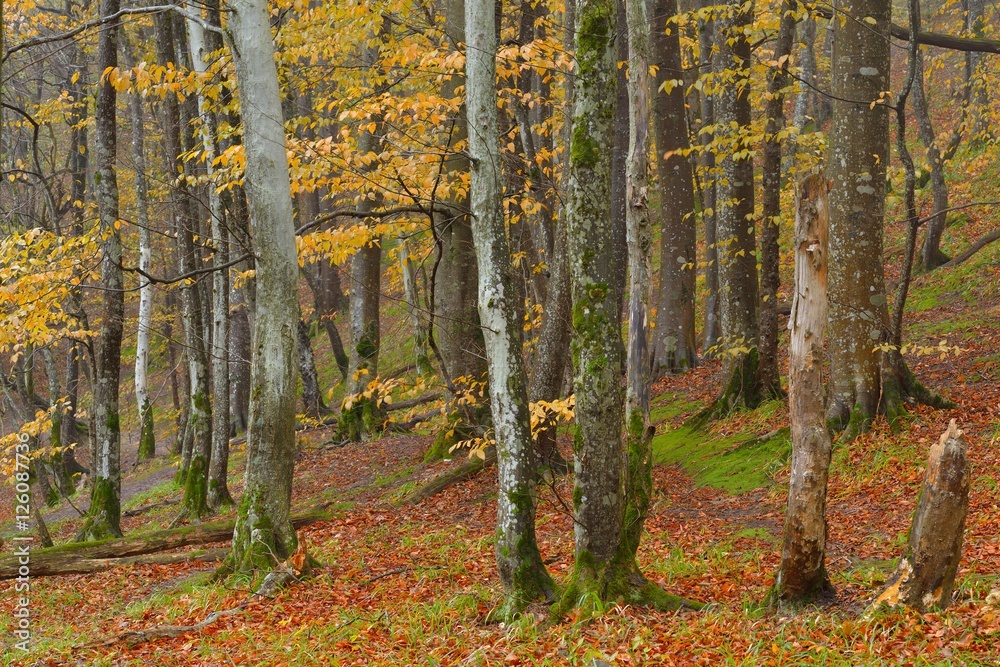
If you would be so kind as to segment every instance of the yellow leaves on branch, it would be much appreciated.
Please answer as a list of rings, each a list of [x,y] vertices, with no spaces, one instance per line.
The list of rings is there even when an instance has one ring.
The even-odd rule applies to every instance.
[[[86,234],[76,238],[66,238],[38,228],[20,232],[13,232],[0,241],[0,351],[12,351],[29,344],[46,345],[78,328],[78,324],[72,316],[64,310],[63,304],[71,303],[70,292],[73,287],[92,277],[99,251],[91,236]]]

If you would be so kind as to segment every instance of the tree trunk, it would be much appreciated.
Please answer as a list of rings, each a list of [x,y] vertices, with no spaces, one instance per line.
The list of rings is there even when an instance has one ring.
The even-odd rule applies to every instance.
[[[980,67],[984,54],[968,50],[965,54],[965,76],[969,91],[969,103],[974,106],[973,115],[973,125],[970,132],[973,141],[981,143],[990,137],[991,132],[986,113],[990,103],[989,93],[984,75]],[[970,36],[975,38],[984,36],[988,23],[985,19],[986,0],[963,0],[966,9],[965,20],[965,30]]]
[[[435,214],[433,224],[438,253],[435,269],[432,273],[433,293],[429,332],[440,355],[439,360],[453,406],[456,394],[473,383],[484,382],[487,373],[483,335],[480,326],[477,302],[478,272],[470,223],[467,215],[462,212],[467,203],[459,200],[450,202],[449,212]],[[469,169],[468,159],[454,147],[468,139],[466,112],[463,107],[453,120],[448,150],[451,154],[441,167],[444,171],[456,174],[467,173]],[[451,42],[451,48],[457,50],[465,43],[464,0],[447,0],[445,31]],[[484,415],[483,409],[460,409],[460,423],[455,432],[458,440],[471,435]],[[445,98],[456,97],[461,81],[457,75],[445,82],[442,93]],[[449,438],[439,438],[428,453],[428,457],[433,458],[446,452],[451,443]]]
[[[200,292],[197,283],[181,287],[182,319],[188,375],[187,414],[181,446],[182,459],[177,480],[185,485],[184,515],[196,519],[207,514],[207,472],[211,451],[211,412],[207,357],[205,349],[203,314]],[[185,274],[198,268],[194,243],[197,221],[192,209],[191,197],[182,178],[172,185],[176,193],[171,204],[177,221],[178,249],[180,273]],[[175,97],[168,95],[164,98],[164,134],[170,172],[179,175],[185,174],[181,156],[184,151],[180,108]],[[175,26],[170,13],[156,15],[154,21],[157,58],[162,64],[178,62],[175,41],[182,36],[173,34]]]
[[[816,34],[816,20],[811,16],[806,16],[799,25],[800,41],[803,47],[800,52],[801,80],[794,111],[794,122],[800,134],[805,132],[806,127],[810,120],[816,121],[811,116],[814,111],[811,102],[815,95],[815,89],[817,85],[817,66],[815,50]]]
[[[780,250],[779,243],[781,212],[781,182],[782,142],[778,133],[785,130],[785,89],[789,84],[788,66],[795,36],[797,0],[784,0],[782,4],[779,31],[773,54],[768,84],[769,97],[765,107],[766,124],[763,151],[762,180],[762,229],[760,254],[761,262],[760,337],[758,376],[760,386],[766,395],[780,396],[782,392],[778,370],[778,291],[780,284]]]
[[[575,407],[574,466],[575,569],[560,606],[574,607],[589,587],[603,593],[597,581],[619,549],[624,515],[624,450],[622,441],[623,409],[621,315],[614,289],[616,274],[611,190],[612,148],[614,141],[614,105],[616,97],[615,0],[582,0],[577,3],[577,68],[568,199],[566,206],[572,297]]]
[[[654,124],[657,154],[657,170],[660,192],[661,251],[659,296],[656,323],[653,338],[653,377],[665,371],[682,372],[697,365],[697,350],[695,338],[695,309],[696,241],[692,166],[688,156],[690,145],[681,59],[679,25],[672,21],[678,13],[677,0],[655,0],[652,36],[652,53],[660,78],[668,87],[663,91],[654,82]]]
[[[213,159],[225,148],[219,144],[217,133],[217,116],[203,96],[199,96],[199,108],[202,124],[202,139],[206,156],[205,163],[209,180],[208,195],[211,218],[212,257],[215,270],[212,275],[211,294],[211,338],[207,345],[211,352],[211,450],[208,456],[205,502],[210,510],[233,504],[228,488],[228,465],[230,432],[229,317],[229,299],[230,285],[228,264],[229,258],[229,231],[221,195],[216,192]],[[222,47],[221,35],[213,31],[205,31],[199,23],[189,20],[187,24],[189,44],[194,70],[203,74],[207,71],[209,55]],[[208,24],[219,27],[221,19],[217,0],[206,3]]]
[[[52,411],[49,444],[50,450],[61,450],[63,443],[62,439],[65,404],[62,400],[58,371],[55,358],[50,348],[46,347],[41,350],[45,364],[49,393],[49,403],[56,408]],[[66,469],[64,458],[65,451],[55,451],[51,456],[52,467],[58,489],[59,495],[67,496],[73,493],[74,489],[72,477]],[[69,415],[69,419],[75,418]]]
[[[725,17],[719,20],[717,27],[720,37],[714,63],[715,74],[726,77],[726,83],[716,96],[715,105],[716,120],[721,129],[724,146],[719,166],[722,175],[717,185],[717,239],[719,271],[719,290],[722,340],[720,353],[725,355],[727,380],[713,410],[720,415],[739,407],[753,408],[759,404],[763,395],[758,376],[758,284],[754,216],[754,182],[752,149],[743,133],[748,132],[752,120],[749,82],[751,55],[750,38],[743,32],[752,22],[752,8],[736,0],[731,0],[726,6]]]
[[[795,251],[795,277],[792,310],[789,326],[791,333],[789,368],[789,407],[793,448],[781,563],[772,594],[774,600],[801,603],[832,590],[824,565],[827,532],[826,511],[827,483],[832,447],[824,412],[824,391],[822,373],[824,354],[824,333],[827,321],[828,220],[828,183],[823,175],[811,175],[800,181],[796,194]]]
[[[119,388],[124,310],[124,296],[121,263],[122,250],[119,229],[119,197],[116,173],[116,91],[109,81],[105,80],[98,86],[95,128],[96,160],[95,189],[103,241],[101,270],[103,290],[103,315],[97,341],[97,366],[92,409],[94,417],[93,446],[96,452],[92,486],[91,505],[77,541],[121,537],[120,516],[121,482],[120,459]],[[113,18],[99,28],[98,45],[98,67],[101,72],[118,65],[117,50],[120,21]],[[99,12],[102,17],[112,16],[120,10],[119,0],[101,0]]]
[[[141,461],[151,459],[155,456],[155,443],[154,424],[147,380],[150,349],[150,330],[152,321],[153,293],[153,283],[139,275],[140,286],[136,346],[136,357],[134,373],[136,402],[138,407],[140,430],[137,458]],[[136,222],[139,234],[139,269],[148,274],[152,267],[152,256],[145,152],[143,135],[145,131],[144,116],[141,96],[134,94],[130,96],[130,111],[132,130],[132,156],[135,173],[136,205]],[[124,42],[125,68],[132,68],[134,64],[133,48],[131,44]]]
[[[527,380],[522,353],[523,301],[517,297],[504,217],[499,128],[496,95],[496,38],[494,0],[467,0],[465,10],[467,39],[477,47],[466,51],[466,105],[469,122],[478,130],[468,137],[471,171],[470,198],[472,229],[479,265],[478,303],[487,355],[494,438],[497,444],[499,480],[497,519],[496,560],[506,600],[495,616],[508,619],[521,612],[527,604],[539,598],[551,598],[555,587],[542,562],[535,535],[535,464],[527,396]]]
[[[434,372],[430,361],[424,310],[421,305],[418,292],[416,268],[411,255],[409,240],[402,235],[398,239],[398,254],[403,282],[406,306],[413,331],[413,359],[418,374],[423,377],[430,376]]]
[[[653,492],[650,410],[651,358],[649,341],[652,298],[652,233],[648,207],[649,173],[648,157],[649,145],[648,129],[650,124],[650,26],[647,16],[645,0],[626,0],[626,26],[629,34],[628,53],[628,86],[630,117],[629,147],[626,174],[626,212],[629,274],[629,315],[627,341],[625,412],[626,452],[625,509],[620,557],[636,575],[640,574],[635,559]]]
[[[951,259],[940,250],[941,240],[946,224],[946,211],[949,207],[949,195],[945,175],[945,147],[940,146],[929,113],[929,108],[925,93],[923,78],[924,73],[922,52],[918,51],[916,72],[913,84],[913,107],[921,140],[927,151],[927,157],[931,171],[930,175],[932,189],[934,217],[927,221],[926,233],[921,253],[921,260],[924,270],[933,270]]]
[[[714,152],[707,147],[715,140],[715,134],[712,130],[700,133],[702,148],[700,163],[706,180],[702,185],[702,209],[705,245],[705,284],[708,295],[705,306],[702,354],[706,357],[714,357],[720,341],[719,284],[719,269],[717,237],[717,198],[715,170],[716,160]],[[710,71],[712,67],[712,53],[715,42],[715,23],[710,14],[705,18],[699,20],[699,47],[702,60],[701,67]],[[715,127],[715,101],[712,94],[700,93],[701,130]],[[715,0],[699,0],[699,8],[704,9],[713,7]]]
[[[829,326],[830,392],[826,415],[848,429],[843,437],[849,439],[868,426],[877,409],[880,397],[879,356],[877,348],[889,326],[883,264],[883,227],[886,166],[889,154],[888,107],[879,101],[883,92],[889,89],[889,28],[891,4],[888,0],[843,0],[840,10],[847,20],[833,21],[836,34],[832,67],[832,91],[835,98],[827,174],[832,182],[830,198]]]
[[[623,307],[626,287],[628,260],[628,253],[626,227],[626,167],[629,142],[630,113],[626,71],[625,67],[615,67],[615,98],[613,128],[611,186],[611,227],[613,235],[613,243],[611,248],[615,269],[613,287],[620,311]],[[629,38],[626,27],[625,8],[625,0],[614,0],[616,9],[616,18],[614,22],[616,33],[614,39],[617,63],[622,63],[628,60],[628,44]]]
[[[246,164],[246,189],[255,257],[257,302],[255,321],[245,484],[233,537],[233,547],[222,570],[248,573],[260,570],[269,571],[296,551],[297,541],[289,514],[295,449],[296,358],[298,309],[296,286],[298,272],[289,174],[279,90],[268,11],[264,0],[236,0],[230,4],[229,24],[239,96],[242,102]]]
[[[298,356],[298,362],[302,385],[302,397],[305,415],[313,419],[318,419],[325,413],[329,411],[323,400],[319,386],[318,375],[316,367],[309,334],[309,327],[304,321],[300,319],[297,326]]]
[[[961,556],[965,521],[968,509],[970,477],[964,435],[953,420],[938,442],[931,447],[926,468],[925,477],[911,527],[907,548],[887,586],[874,602],[872,606],[905,604],[922,612],[935,608],[941,609],[950,605],[957,571]]]

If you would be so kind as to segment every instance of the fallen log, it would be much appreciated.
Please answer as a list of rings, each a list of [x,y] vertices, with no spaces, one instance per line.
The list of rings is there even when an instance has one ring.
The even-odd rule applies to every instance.
[[[1000,230],[994,230],[981,237],[975,242],[964,252],[943,264],[939,268],[952,268],[966,261],[982,248],[1000,239]]]
[[[30,577],[39,577],[94,573],[118,567],[139,565],[205,562],[210,563],[222,560],[229,551],[225,548],[211,549],[191,552],[159,553],[119,558],[94,558],[71,556],[64,560],[47,562],[37,567],[32,561],[31,565]]]
[[[485,453],[485,459],[473,458],[448,471],[439,474],[427,483],[401,499],[398,504],[416,504],[433,496],[451,486],[471,478],[483,470],[496,463],[497,459],[495,447],[490,446]]]
[[[31,550],[28,566],[32,577],[70,574],[59,570],[70,563],[86,560],[119,559],[167,551],[188,546],[231,541],[236,519],[231,519],[183,527],[175,529],[158,531],[142,537],[114,539],[93,542],[63,544],[52,548]],[[292,517],[292,524],[297,529],[329,518],[322,505],[307,512]],[[18,554],[0,558],[0,580],[9,580],[18,577],[21,565]]]
[[[418,397],[404,400],[383,406],[384,411],[396,411],[409,409],[419,405],[431,402],[442,398],[441,392],[431,392]]]
[[[968,509],[970,477],[964,435],[952,418],[947,430],[930,450],[923,484],[910,531],[908,546],[888,584],[871,606],[904,604],[922,612],[932,608],[945,608],[950,604],[956,574],[961,556],[965,521]]]

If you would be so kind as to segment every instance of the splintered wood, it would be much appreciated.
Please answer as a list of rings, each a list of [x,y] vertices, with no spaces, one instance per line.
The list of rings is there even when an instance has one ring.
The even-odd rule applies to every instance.
[[[894,574],[886,587],[873,603],[874,607],[884,604],[910,606],[920,610],[947,607],[951,601],[955,577],[961,556],[964,528],[969,502],[969,471],[964,434],[953,419],[939,441],[931,447],[926,468],[925,478],[912,524],[908,546]]]

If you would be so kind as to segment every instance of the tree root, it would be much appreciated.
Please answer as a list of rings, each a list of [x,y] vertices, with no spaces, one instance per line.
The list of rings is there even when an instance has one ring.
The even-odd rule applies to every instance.
[[[138,631],[130,631],[84,644],[73,646],[73,650],[104,648],[123,643],[130,647],[161,638],[175,638],[188,632],[199,631],[225,617],[234,615],[244,610],[248,606],[250,599],[234,607],[226,610],[213,612],[200,622],[190,625],[160,625]]]

